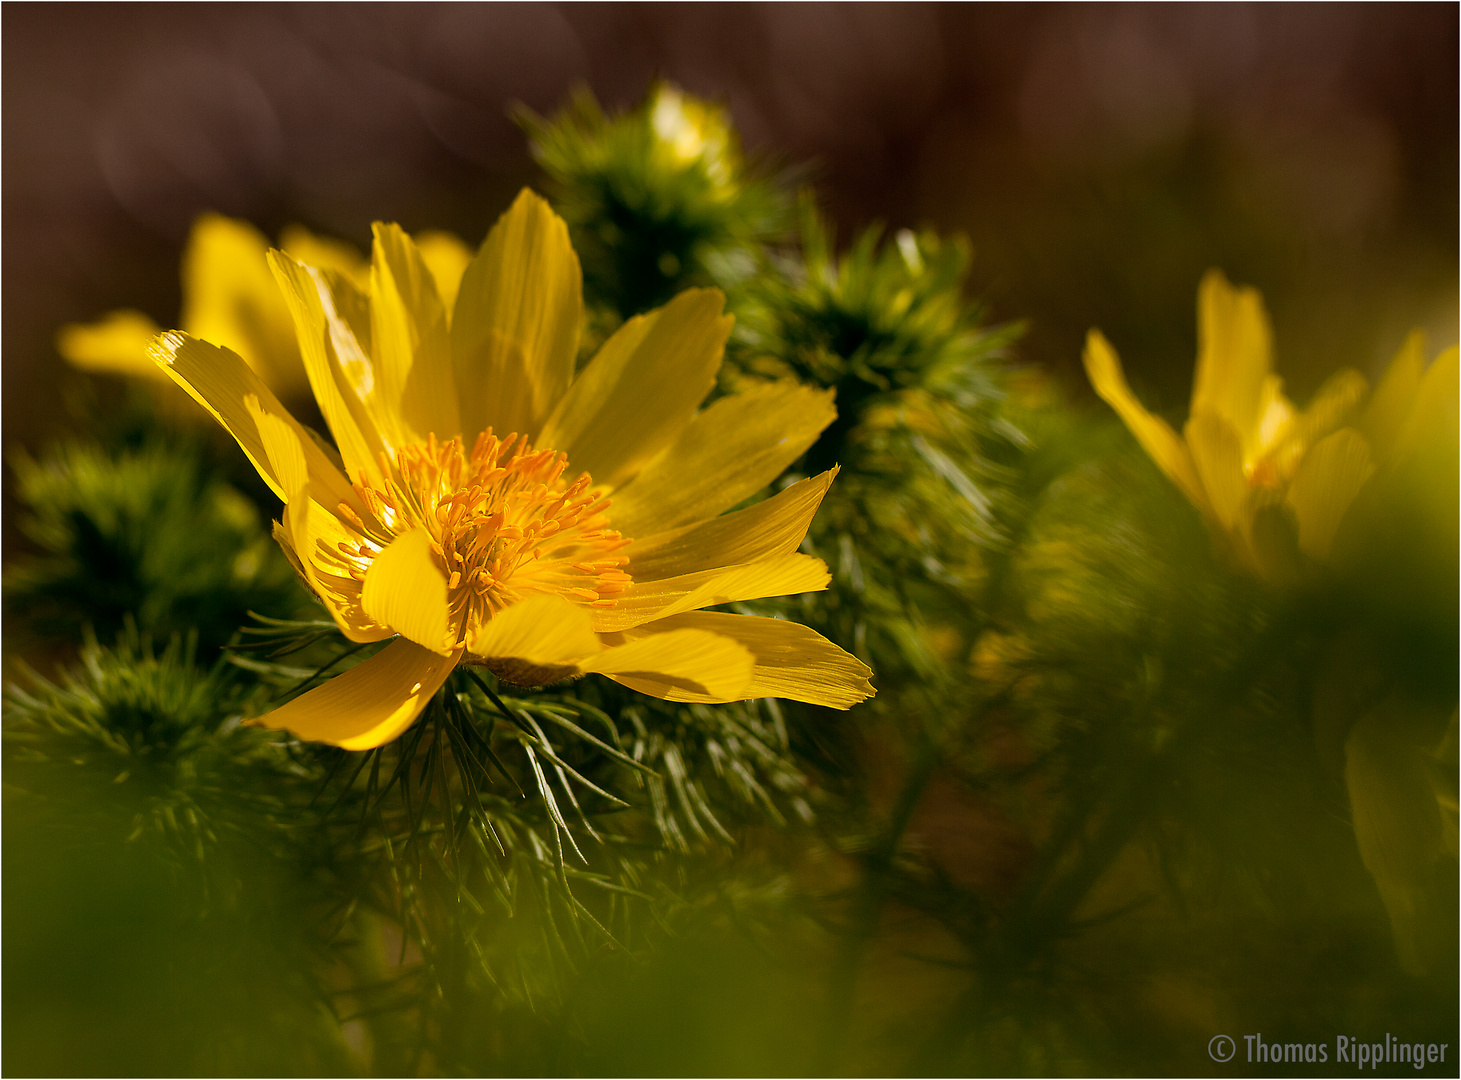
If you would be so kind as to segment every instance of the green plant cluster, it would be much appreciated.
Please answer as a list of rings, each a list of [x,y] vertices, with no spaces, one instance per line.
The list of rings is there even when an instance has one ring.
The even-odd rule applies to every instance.
[[[788,378],[835,390],[839,418],[777,487],[836,465],[841,469],[805,544],[834,571],[828,592],[742,607],[811,624],[873,666],[879,696],[846,714],[774,699],[705,707],[652,700],[595,677],[530,693],[460,667],[402,739],[368,752],[314,746],[243,723],[379,649],[346,641],[296,581],[268,535],[269,497],[163,414],[8,461],[31,549],[6,568],[5,825],[5,1064],[12,1073],[1187,1074],[1222,1071],[1206,1052],[1216,1033],[1333,1044],[1336,1034],[1456,1043],[1456,622],[1335,586],[1281,593],[1218,562],[1201,519],[1112,418],[1012,360],[1020,328],[994,325],[968,294],[972,252],[960,237],[868,227],[841,253],[809,193],[743,159],[724,111],[660,85],[641,108],[612,118],[581,94],[556,118],[523,120],[584,264],[586,291],[601,333],[694,283],[721,286],[736,320],[722,385]],[[1375,865],[1365,836],[1385,838],[1391,861]]]
[[[684,288],[741,281],[753,276],[765,259],[765,245],[786,240],[794,231],[793,199],[786,183],[764,164],[746,161],[726,111],[662,83],[652,89],[643,107],[622,115],[607,116],[588,90],[579,90],[561,112],[549,120],[523,109],[517,118],[530,139],[533,155],[545,172],[555,208],[566,221],[582,266],[591,322],[586,354],[623,320],[666,303]]]

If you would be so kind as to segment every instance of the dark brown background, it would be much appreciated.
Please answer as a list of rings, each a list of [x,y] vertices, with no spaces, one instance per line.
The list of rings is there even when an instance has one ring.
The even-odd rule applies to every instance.
[[[50,344],[56,325],[132,304],[168,324],[177,312],[177,255],[192,217],[207,208],[250,218],[271,233],[292,219],[363,242],[373,217],[454,229],[477,241],[516,187],[536,177],[522,136],[503,115],[510,101],[550,111],[581,81],[612,107],[636,102],[656,74],[728,103],[750,149],[793,161],[815,159],[822,192],[844,231],[873,220],[968,232],[977,250],[974,284],[998,318],[1032,320],[1022,353],[1078,386],[1078,349],[1087,326],[1101,325],[1121,349],[1143,393],[1181,415],[1193,358],[1195,282],[1209,264],[1264,289],[1276,318],[1281,366],[1299,398],[1342,362],[1374,370],[1412,324],[1429,328],[1438,347],[1457,338],[1457,9],[1455,5],[940,6],[936,5],[7,5],[3,9],[4,430],[7,444],[34,442],[57,423],[59,363]]]

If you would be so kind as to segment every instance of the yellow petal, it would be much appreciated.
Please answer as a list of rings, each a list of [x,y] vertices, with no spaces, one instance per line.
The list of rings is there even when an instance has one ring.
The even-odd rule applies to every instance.
[[[724,296],[716,289],[692,289],[681,293],[666,306],[629,320],[605,343],[558,404],[537,441],[566,453],[575,468],[588,471],[597,483],[614,487],[629,479],[681,434],[713,385],[733,319],[722,315]]]
[[[1228,422],[1239,437],[1247,460],[1256,456],[1264,388],[1272,367],[1271,331],[1261,297],[1254,288],[1233,288],[1219,270],[1211,270],[1205,275],[1199,289],[1199,354],[1195,374],[1191,413],[1209,412]]]
[[[269,245],[263,235],[247,223],[211,213],[201,215],[194,224],[182,260],[183,303],[181,325],[191,335],[235,350],[276,392],[288,396],[304,392],[305,382],[291,318],[265,261]]]
[[[1372,396],[1359,426],[1370,443],[1375,456],[1381,460],[1387,458],[1414,403],[1420,387],[1424,365],[1424,335],[1418,330],[1410,334],[1391,362]]]
[[[1441,354],[1425,372],[1415,394],[1414,403],[1397,433],[1392,454],[1397,461],[1419,454],[1432,457],[1437,463],[1445,459],[1454,474],[1457,446],[1458,408],[1458,349],[1454,346]]]
[[[308,467],[301,435],[283,417],[265,412],[256,396],[248,395],[245,399],[245,408],[254,421],[271,470],[282,491],[282,496],[286,504],[301,496],[309,480]]]
[[[623,552],[630,560],[626,570],[636,580],[653,580],[715,568],[751,562],[766,557],[795,552],[804,538],[812,519],[838,470],[836,466],[817,476],[798,482],[777,495],[752,506],[693,525],[634,540]]]
[[[1232,531],[1237,524],[1247,489],[1247,479],[1244,472],[1242,446],[1237,432],[1227,420],[1209,411],[1193,415],[1184,428],[1184,435],[1213,516],[1223,528]]]
[[[342,275],[359,288],[367,288],[369,281],[369,263],[354,245],[332,238],[319,236],[296,224],[284,228],[280,238],[280,246],[291,257],[309,266],[334,271]]]
[[[399,536],[374,557],[366,573],[362,594],[362,607],[371,618],[424,647],[443,653],[450,651],[447,581],[434,554],[432,537],[425,529],[414,529]]]
[[[94,324],[67,324],[57,333],[56,346],[58,351],[69,363],[82,370],[133,377],[158,378],[166,381],[168,376],[153,363],[147,347],[162,330],[149,317],[137,311],[128,309],[111,312]]]
[[[1301,551],[1317,560],[1327,557],[1340,522],[1357,494],[1375,470],[1369,446],[1363,436],[1353,428],[1344,428],[1322,439],[1305,454],[1289,486],[1287,500],[1294,510],[1298,524],[1298,544]]]
[[[1352,727],[1345,742],[1345,773],[1357,846],[1389,915],[1400,966],[1415,976],[1447,970],[1455,947],[1444,943],[1454,934],[1455,910],[1438,883],[1438,867],[1446,865],[1448,821],[1432,787],[1436,766],[1428,747],[1417,745],[1417,721],[1425,723],[1429,709],[1396,696],[1387,698]]]
[[[802,554],[787,554],[764,559],[748,564],[697,572],[655,581],[635,581],[618,596],[614,608],[592,609],[594,631],[601,633],[616,632],[670,615],[726,603],[823,590],[830,578],[825,562]]]
[[[288,730],[301,739],[332,744],[350,750],[368,750],[394,740],[411,725],[456,665],[456,655],[444,656],[405,640],[397,640],[369,659],[253,722],[268,728]]]
[[[267,484],[283,500],[287,492],[272,467],[252,409],[277,417],[300,437],[307,473],[322,498],[333,506],[344,500],[360,512],[359,500],[349,483],[307,431],[289,414],[260,379],[236,354],[173,330],[161,335],[151,347],[153,360],[231,433]]]
[[[1282,381],[1278,376],[1271,375],[1265,378],[1260,396],[1258,430],[1254,452],[1260,455],[1266,454],[1288,436],[1295,417],[1293,405],[1282,392]]]
[[[452,233],[436,230],[429,230],[418,234],[414,237],[417,247],[433,278],[444,309],[450,314],[454,306],[464,272],[472,258],[472,252],[464,242]]]
[[[293,558],[311,589],[320,599],[344,635],[352,641],[367,642],[382,640],[395,632],[389,625],[378,622],[366,613],[362,601],[362,582],[350,572],[359,568],[341,553],[340,545],[353,546],[360,536],[320,503],[317,493],[311,485],[287,503],[281,530],[288,541],[280,543]]]
[[[660,698],[713,702],[741,700],[754,696],[750,690],[754,665],[752,654],[744,645],[729,637],[699,629],[686,628],[645,636],[621,646],[605,650],[579,664],[583,671],[604,674],[634,689]]]
[[[379,472],[378,455],[387,447],[380,429],[363,400],[375,393],[378,379],[366,347],[362,345],[357,330],[364,307],[358,296],[353,296],[344,280],[332,278],[324,271],[309,268],[281,252],[269,252],[269,263],[294,319],[304,365],[318,405],[336,441],[349,474],[358,481]],[[336,304],[337,293],[350,298],[343,313]]]
[[[396,447],[425,440],[429,432],[446,441],[461,432],[445,311],[437,294],[433,275],[412,240],[396,225],[377,223],[374,228],[371,276],[371,350],[379,383],[370,399],[373,415],[384,436]]]
[[[591,619],[583,607],[554,594],[543,593],[531,596],[500,611],[480,628],[468,644],[468,651],[477,656],[518,660],[528,665],[549,667],[570,665],[600,650],[602,646],[592,629]]]
[[[623,487],[614,491],[611,518],[615,528],[627,536],[645,536],[709,519],[760,490],[803,454],[836,415],[832,392],[780,382],[719,399],[693,418],[673,444]]]
[[[1128,387],[1121,364],[1114,350],[1099,331],[1093,329],[1088,335],[1084,356],[1085,369],[1096,393],[1112,407],[1151,458],[1199,509],[1207,511],[1207,500],[1187,446],[1166,422],[1145,409]]]
[[[1343,369],[1326,380],[1308,407],[1288,424],[1276,446],[1272,448],[1267,459],[1278,477],[1289,478],[1308,448],[1343,424],[1363,399],[1368,389],[1367,379],[1352,369]]]
[[[785,698],[845,710],[877,693],[869,682],[872,672],[868,667],[812,629],[786,620],[711,612],[691,612],[666,618],[626,632],[624,636],[631,640],[681,629],[697,629],[734,639],[747,648],[754,658],[753,674],[744,696]],[[681,701],[712,701],[716,699],[673,691],[654,695]],[[637,689],[641,688],[624,678],[625,684]]]
[[[582,317],[582,274],[564,223],[540,197],[525,189],[495,225],[464,273],[451,320],[452,353],[464,430],[475,433],[492,426],[501,436],[515,431],[534,437],[570,382],[573,373]]]

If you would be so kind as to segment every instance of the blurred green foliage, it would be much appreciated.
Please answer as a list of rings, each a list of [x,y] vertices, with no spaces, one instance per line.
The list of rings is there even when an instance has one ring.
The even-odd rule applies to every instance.
[[[76,640],[86,625],[107,640],[120,631],[129,615],[160,638],[193,632],[204,650],[213,651],[234,636],[251,605],[280,614],[300,605],[293,573],[269,535],[262,512],[236,488],[207,467],[201,449],[183,442],[154,438],[140,445],[109,449],[95,442],[78,440],[57,444],[38,459],[18,451],[10,459],[15,495],[25,508],[20,527],[39,552],[6,574],[6,613],[39,640]]]
[[[157,654],[131,631],[112,649],[87,641],[78,664],[55,683],[34,674],[8,689],[5,700],[5,872],[22,886],[8,890],[4,918],[7,1041],[5,1067],[18,1073],[103,1075],[344,1072],[351,1061],[325,997],[331,957],[314,924],[331,902],[330,880],[348,850],[322,843],[307,811],[314,778],[294,748],[268,733],[238,725],[239,713],[258,692],[220,663],[204,671],[177,642]]]
[[[558,115],[548,120],[523,110],[517,118],[530,138],[534,157],[546,174],[556,210],[565,218],[584,271],[586,300],[600,337],[626,318],[664,304],[684,288],[745,280],[759,269],[764,259],[763,245],[788,238],[792,231],[792,200],[784,184],[768,176],[765,168],[746,161],[725,109],[687,96],[668,84],[658,84],[643,107],[625,115],[607,116],[587,89],[580,90]]]
[[[868,229],[841,255],[809,196],[743,162],[722,111],[660,86],[640,110],[609,118],[584,95],[554,119],[524,121],[579,250],[600,331],[696,283],[722,286],[737,319],[722,386],[789,378],[836,389],[839,419],[779,485],[836,464],[841,470],[806,542],[834,571],[828,592],[744,609],[794,615],[860,655],[876,669],[879,697],[846,714],[775,700],[702,707],[649,700],[597,679],[526,693],[459,669],[404,738],[363,754],[304,744],[239,723],[365,656],[311,608],[227,467],[182,436],[112,430],[10,462],[34,551],[6,569],[9,688],[5,701],[5,1067],[21,1073],[1192,1074],[1225,1072],[1206,1055],[1213,1034],[1310,1041],[1385,1033],[1456,1045],[1455,609],[1425,581],[1427,563],[1389,565],[1409,591],[1323,585],[1287,593],[1237,575],[1215,559],[1203,521],[1111,416],[1074,407],[1042,374],[1012,364],[1018,327],[993,327],[964,289],[972,253],[959,238]],[[35,657],[76,656],[56,678],[25,670],[16,643]],[[1418,914],[1396,923],[1397,896]]]

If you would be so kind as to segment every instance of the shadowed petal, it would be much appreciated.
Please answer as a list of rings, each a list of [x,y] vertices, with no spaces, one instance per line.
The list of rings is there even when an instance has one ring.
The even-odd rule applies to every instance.
[[[1227,421],[1238,436],[1246,458],[1256,457],[1264,389],[1272,368],[1272,337],[1268,319],[1260,294],[1251,287],[1234,288],[1219,270],[1210,270],[1199,286],[1199,349],[1190,414],[1209,412]]]
[[[265,261],[269,241],[249,223],[206,212],[194,222],[182,260],[183,307],[179,320],[190,335],[231,348],[273,388],[287,397],[303,392],[306,385],[290,315]]]
[[[1247,491],[1247,483],[1243,468],[1243,455],[1241,442],[1237,433],[1228,421],[1212,413],[1205,412],[1194,415],[1184,428],[1184,435],[1207,498],[1206,502],[1217,521],[1228,531],[1234,528]]]
[[[432,274],[443,307],[448,316],[452,312],[464,272],[471,261],[473,253],[463,241],[452,233],[434,230],[429,230],[416,235],[414,239],[422,258]]]
[[[138,311],[128,309],[111,312],[96,323],[66,325],[57,333],[56,350],[70,363],[81,370],[167,380],[167,375],[153,361],[148,347],[162,330],[150,317]]]
[[[391,636],[395,631],[373,619],[365,612],[362,601],[362,581],[351,573],[360,569],[340,551],[340,545],[353,545],[361,537],[317,501],[312,487],[307,487],[286,505],[283,521],[275,534],[283,533],[299,570],[347,638],[357,642],[377,641]]]
[[[1297,517],[1299,549],[1309,556],[1322,559],[1327,556],[1342,518],[1357,494],[1375,470],[1370,449],[1364,437],[1352,428],[1345,428],[1326,437],[1310,448],[1297,469],[1289,488],[1287,498]]]
[[[1390,363],[1385,374],[1371,397],[1360,424],[1377,458],[1384,459],[1390,452],[1419,391],[1424,365],[1424,334],[1416,331],[1411,333]]]
[[[1093,330],[1088,335],[1084,357],[1086,371],[1094,389],[1117,413],[1138,442],[1152,459],[1199,509],[1208,510],[1207,499],[1187,446],[1166,421],[1148,412],[1131,391],[1116,353],[1099,331]]]

